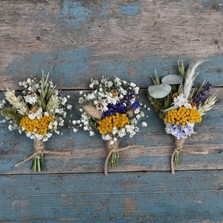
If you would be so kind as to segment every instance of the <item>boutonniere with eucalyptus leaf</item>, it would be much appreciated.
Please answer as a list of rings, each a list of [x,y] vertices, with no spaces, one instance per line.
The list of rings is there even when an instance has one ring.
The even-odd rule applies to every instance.
[[[160,79],[158,76],[152,77],[153,85],[148,87],[148,97],[155,110],[160,116],[164,121],[166,127],[165,128],[166,133],[175,136],[175,148],[172,154],[171,159],[171,173],[174,174],[175,172],[175,165],[179,164],[181,159],[181,153],[183,149],[184,145],[185,139],[195,133],[194,131],[195,123],[200,123],[204,114],[208,111],[212,109],[217,99],[215,95],[207,95],[212,85],[208,82],[204,82],[199,86],[193,86],[195,80],[197,76],[196,69],[203,61],[191,63],[186,70],[184,66],[183,61],[178,61],[178,74],[173,76],[173,74],[165,76]]]
[[[81,116],[80,120],[74,120],[72,124],[82,127],[85,131],[89,131],[90,136],[94,136],[97,131],[101,135],[102,139],[106,141],[108,154],[105,162],[104,169],[105,176],[108,174],[108,167],[117,167],[120,157],[119,152],[129,149],[130,146],[119,148],[119,140],[127,135],[131,138],[140,130],[138,126],[140,121],[145,115],[141,108],[147,108],[138,101],[139,86],[138,88],[135,83],[130,83],[117,77],[110,79],[103,77],[100,81],[96,80],[92,80],[89,86],[93,91],[89,93],[82,94],[79,99],[79,102],[81,106]],[[141,122],[142,126],[147,126],[147,122]],[[74,126],[75,133],[77,130]]]
[[[53,133],[60,134],[59,127],[63,126],[67,114],[66,109],[70,110],[72,106],[67,104],[68,97],[63,97],[56,88],[52,81],[49,80],[49,74],[45,76],[43,72],[42,79],[39,80],[35,78],[29,78],[19,83],[19,85],[22,89],[21,95],[17,95],[15,91],[7,88],[4,93],[5,97],[0,103],[1,115],[5,118],[1,121],[9,123],[8,130],[18,130],[20,133],[25,132],[26,136],[34,141],[34,153],[30,156],[14,166],[17,167],[26,162],[32,159],[32,164],[31,169],[36,172],[40,172],[45,170],[44,163],[44,154],[55,155],[69,155],[69,152],[57,151],[50,151],[45,149],[44,142],[52,137]]]

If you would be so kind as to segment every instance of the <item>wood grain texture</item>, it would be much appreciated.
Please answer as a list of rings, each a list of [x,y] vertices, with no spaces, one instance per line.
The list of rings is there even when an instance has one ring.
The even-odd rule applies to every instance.
[[[32,75],[40,75],[42,69],[51,72],[63,88],[87,88],[86,82],[90,77],[97,78],[102,75],[115,75],[135,81],[142,87],[147,87],[148,75],[153,73],[155,68],[163,74],[172,73],[177,60],[180,56],[186,59],[201,58],[210,58],[210,63],[204,66],[205,78],[213,80],[214,84],[218,85],[223,83],[222,72],[222,52],[223,15],[220,3],[204,0],[185,0],[177,1],[173,0],[139,1],[124,1],[120,0],[110,1],[102,1],[96,0],[92,1],[52,0],[43,1],[37,0],[33,2],[24,0],[15,1],[0,1],[0,8],[0,55],[0,84],[2,88],[6,82],[11,86],[15,87],[15,83],[22,78]]]
[[[77,102],[80,89],[89,91],[88,86],[90,78],[100,79],[102,75],[109,77],[115,76],[134,82],[142,89],[140,95],[143,101],[150,106],[146,97],[148,87],[151,83],[150,78],[155,69],[160,76],[176,73],[178,59],[183,59],[187,65],[192,59],[209,59],[199,67],[200,73],[195,84],[199,84],[206,80],[210,81],[215,86],[213,90],[218,96],[218,101],[214,109],[205,115],[203,122],[194,128],[197,133],[186,141],[182,164],[177,167],[177,173],[173,177],[169,172],[170,155],[173,150],[174,138],[164,133],[164,125],[152,108],[149,114],[148,127],[143,129],[132,139],[122,138],[120,146],[135,145],[133,149],[121,153],[121,162],[117,169],[111,170],[108,177],[103,176],[103,167],[106,155],[105,144],[98,135],[92,138],[86,132],[80,131],[76,134],[67,127],[69,123],[63,128],[64,136],[55,136],[45,144],[48,149],[63,150],[72,152],[71,157],[45,157],[47,171],[40,174],[34,174],[29,170],[30,162],[18,168],[14,168],[15,164],[32,153],[33,142],[17,132],[9,132],[6,125],[0,124],[0,222],[33,223],[91,222],[128,223],[170,223],[174,222],[185,223],[223,223],[222,205],[223,149],[223,46],[223,5],[221,0],[115,0],[111,1],[91,0],[1,0],[0,8],[0,92],[6,86],[18,89],[17,83],[29,76],[41,77],[41,71],[50,72],[52,79],[65,94],[70,94],[74,108],[73,119],[77,119],[79,115]],[[195,152],[203,152],[207,155],[192,154]]]
[[[148,223],[161,222],[170,223],[174,222],[195,223],[221,223],[223,218],[221,208],[223,204],[223,173],[218,171],[185,171],[173,176],[166,173],[122,173],[110,174],[107,178],[99,174],[51,174],[21,175],[1,176],[0,186],[1,190],[1,197],[0,208],[0,222],[16,222],[21,223],[25,222],[38,223],[42,222],[51,223],[74,222],[82,223],[91,222],[97,223],[101,222],[122,223]]]

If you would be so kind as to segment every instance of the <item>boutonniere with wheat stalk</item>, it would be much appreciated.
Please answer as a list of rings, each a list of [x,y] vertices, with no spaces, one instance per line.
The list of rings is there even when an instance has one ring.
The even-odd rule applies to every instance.
[[[26,136],[34,141],[34,150],[33,154],[15,165],[17,167],[26,162],[32,159],[32,164],[31,169],[36,172],[40,172],[45,170],[44,163],[44,154],[55,155],[69,155],[69,152],[59,151],[50,151],[45,149],[44,142],[48,140],[54,134],[52,133],[60,134],[59,127],[63,126],[67,114],[66,109],[70,110],[72,106],[66,103],[69,96],[64,97],[59,93],[52,81],[49,80],[49,74],[45,76],[43,72],[42,79],[39,80],[35,78],[29,78],[19,83],[19,85],[22,89],[21,95],[17,96],[16,92],[6,87],[6,91],[4,92],[5,98],[0,103],[1,114],[4,118],[2,122],[6,122],[9,123],[8,130],[18,130],[20,133],[25,132]]]
[[[161,80],[158,76],[152,77],[153,85],[148,88],[148,97],[155,110],[160,116],[163,119],[166,126],[165,129],[166,133],[175,136],[175,148],[172,154],[171,159],[171,173],[174,174],[175,172],[175,166],[180,163],[182,150],[183,150],[185,139],[195,133],[194,130],[195,123],[200,123],[202,120],[202,116],[208,111],[212,109],[216,101],[216,96],[212,95],[208,96],[208,93],[212,85],[208,82],[204,82],[199,86],[193,86],[195,80],[197,76],[196,69],[203,61],[192,62],[186,70],[184,66],[183,61],[178,61],[178,74],[176,75],[171,74],[171,75],[164,76]]]
[[[120,157],[119,152],[129,149],[130,146],[119,148],[119,139],[127,135],[131,138],[140,130],[138,126],[140,121],[145,115],[142,108],[147,108],[138,101],[139,86],[138,88],[135,83],[129,83],[116,77],[114,79],[110,79],[103,77],[100,81],[96,80],[92,80],[89,86],[93,91],[87,94],[82,94],[79,99],[79,102],[81,106],[81,116],[80,120],[74,120],[73,124],[84,128],[84,130],[89,131],[90,136],[94,136],[96,132],[100,133],[102,139],[106,141],[108,154],[105,162],[104,169],[105,176],[108,174],[108,167],[117,167]],[[142,122],[142,126],[146,127],[148,123]],[[78,131],[74,126],[74,131]]]

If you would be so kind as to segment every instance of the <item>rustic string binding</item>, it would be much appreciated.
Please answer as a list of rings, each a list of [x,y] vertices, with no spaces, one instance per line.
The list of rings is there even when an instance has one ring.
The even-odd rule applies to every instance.
[[[71,156],[71,153],[70,152],[60,151],[50,151],[45,149],[45,146],[43,141],[41,140],[34,140],[34,148],[35,152],[30,156],[24,159],[20,162],[16,164],[15,163],[15,167],[19,167],[21,165],[38,156],[46,155],[46,154],[50,155],[63,156]]]

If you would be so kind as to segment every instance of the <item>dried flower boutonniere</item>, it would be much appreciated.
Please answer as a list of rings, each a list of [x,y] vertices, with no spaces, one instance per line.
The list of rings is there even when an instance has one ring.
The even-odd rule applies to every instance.
[[[183,61],[178,61],[178,69],[179,75],[168,75],[159,80],[157,74],[152,80],[155,85],[148,87],[148,97],[156,112],[158,112],[160,116],[164,121],[166,126],[165,130],[167,134],[172,134],[175,138],[175,148],[172,154],[171,159],[171,171],[173,175],[175,173],[174,166],[180,163],[181,153],[183,149],[185,139],[189,136],[194,133],[194,127],[195,123],[200,123],[202,120],[202,116],[208,111],[212,109],[217,99],[215,95],[207,96],[212,84],[204,82],[199,86],[193,87],[193,83],[197,76],[196,69],[203,61],[191,63],[186,70],[184,66]]]
[[[108,154],[105,162],[104,171],[106,176],[108,173],[108,167],[117,167],[120,158],[118,152],[129,149],[129,146],[123,148],[119,148],[119,139],[127,135],[131,138],[139,131],[138,124],[141,118],[145,116],[144,112],[142,111],[142,107],[147,107],[139,103],[137,97],[139,89],[133,82],[129,83],[116,77],[111,80],[103,77],[100,82],[97,80],[91,80],[91,84],[89,86],[93,91],[92,93],[84,94],[78,99],[82,107],[80,110],[82,114],[80,120],[74,120],[73,124],[84,128],[84,130],[89,131],[90,136],[94,136],[95,132],[99,132],[104,140],[107,142],[107,146]],[[147,126],[147,122],[142,122],[142,126]],[[75,127],[73,131],[78,131]]]
[[[33,78],[29,78],[22,82],[19,82],[20,87],[22,87],[22,94],[16,97],[15,90],[6,89],[5,93],[5,98],[0,103],[1,114],[4,118],[2,122],[9,122],[8,130],[13,130],[17,129],[20,133],[25,132],[26,136],[33,140],[34,140],[34,146],[35,152],[29,157],[14,166],[16,167],[32,159],[32,165],[31,169],[36,172],[45,171],[44,162],[44,154],[59,155],[69,155],[69,152],[57,151],[49,151],[45,149],[44,142],[48,140],[54,133],[60,134],[59,127],[64,125],[64,120],[66,117],[66,110],[71,108],[72,106],[67,104],[67,97],[62,97],[59,93],[52,81],[48,81],[49,75],[43,74],[42,79],[40,80]]]

